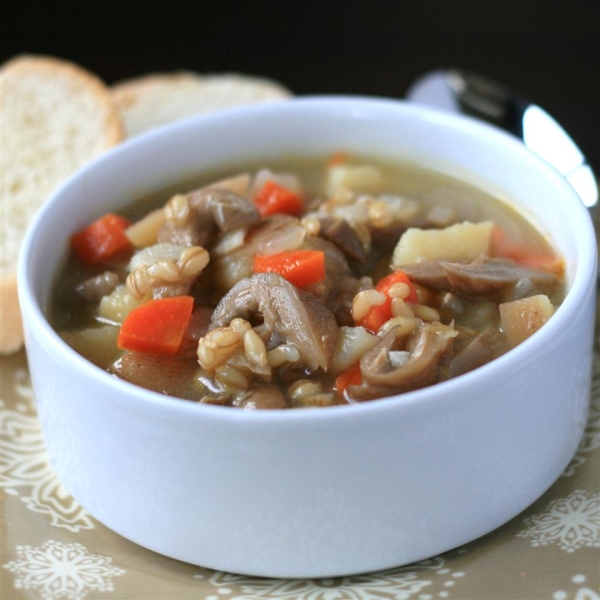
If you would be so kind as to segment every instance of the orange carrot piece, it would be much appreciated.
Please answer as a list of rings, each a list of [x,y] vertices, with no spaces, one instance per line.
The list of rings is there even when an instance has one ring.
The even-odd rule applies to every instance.
[[[397,283],[405,283],[410,289],[406,302],[418,303],[418,297],[415,289],[409,278],[403,270],[396,270],[381,279],[375,287],[376,290],[383,294],[387,295],[392,286]]]
[[[254,202],[257,209],[262,217],[280,213],[292,215],[300,215],[304,209],[304,203],[301,196],[291,190],[280,185],[269,179],[255,195]]]
[[[553,272],[558,274],[564,270],[564,262],[559,258],[550,254],[534,252],[523,244],[517,242],[511,239],[501,227],[495,227],[493,234],[493,250],[494,256],[513,260],[520,265],[528,268]]]
[[[253,273],[259,273],[274,272],[279,274],[291,283],[299,287],[304,287],[325,279],[325,257],[323,251],[313,250],[292,250],[270,255],[256,255],[253,260]]]
[[[104,215],[71,237],[71,246],[85,263],[94,264],[104,261],[118,253],[131,247],[131,244],[125,233],[130,224],[128,220],[116,214],[109,213]]]
[[[131,311],[125,319],[121,327],[117,341],[117,345],[120,349],[155,354],[176,355],[181,345],[192,314],[194,301],[191,296],[177,296],[150,300]]]
[[[348,386],[355,385],[360,385],[362,382],[362,377],[360,367],[360,363],[357,363],[336,377],[334,385],[336,390],[341,393],[345,391]]]
[[[345,152],[340,151],[332,154],[327,161],[327,167],[329,168],[340,165],[347,161],[347,156]]]
[[[418,298],[415,289],[405,272],[398,270],[391,273],[380,280],[375,287],[375,289],[386,296],[386,300],[380,305],[372,306],[363,318],[359,320],[357,324],[373,332],[377,332],[382,325],[392,317],[392,311],[391,307],[392,299],[388,294],[391,287],[397,283],[404,283],[408,285],[410,290],[405,302],[418,303]]]

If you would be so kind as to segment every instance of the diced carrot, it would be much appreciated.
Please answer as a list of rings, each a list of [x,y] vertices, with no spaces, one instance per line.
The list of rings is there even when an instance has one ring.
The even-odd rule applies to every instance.
[[[540,254],[530,254],[518,260],[515,261],[525,267],[536,270],[541,270],[553,273],[557,275],[564,273],[564,261],[562,258]]]
[[[335,382],[335,389],[341,393],[345,391],[348,386],[353,385],[360,385],[362,381],[362,377],[360,367],[360,363],[357,363],[336,377]]]
[[[405,283],[409,288],[409,292],[405,300],[407,302],[417,303],[418,299],[416,291],[410,280],[404,271],[397,270],[382,278],[375,287],[375,289],[386,296],[386,300],[380,305],[372,306],[365,315],[356,323],[373,332],[377,332],[382,325],[392,317],[392,299],[388,294],[392,286],[397,283]]]
[[[510,239],[505,230],[499,227],[495,227],[493,234],[493,250],[494,256],[513,260],[520,265],[532,269],[543,270],[553,272],[559,274],[564,270],[564,264],[561,259],[551,254],[547,254],[533,251],[525,245]]]
[[[131,311],[122,323],[116,345],[121,349],[147,353],[173,355],[177,353],[181,345],[192,314],[194,299],[190,296],[177,296],[150,300]]]
[[[291,190],[280,185],[269,179],[255,195],[254,202],[257,209],[262,217],[280,213],[292,215],[298,215],[302,213],[304,209],[304,203],[300,195]]]
[[[375,289],[381,293],[387,295],[392,286],[398,283],[405,283],[409,288],[409,293],[406,299],[407,302],[418,303],[418,297],[415,289],[409,278],[403,270],[397,270],[384,277],[376,284]]]
[[[391,301],[386,301],[381,305],[372,307],[363,318],[358,321],[357,324],[372,332],[376,333],[383,324],[391,318],[391,308],[390,310]]]
[[[92,264],[98,263],[108,259],[118,253],[131,247],[131,244],[124,231],[129,227],[130,223],[125,217],[110,213],[104,215],[71,237],[71,243],[72,247],[85,263]]]
[[[279,274],[291,283],[299,287],[304,287],[320,281],[325,278],[325,259],[324,252],[319,250],[292,250],[270,255],[256,255],[253,260],[253,273],[259,273],[274,272]]]
[[[347,156],[345,152],[338,151],[332,154],[329,158],[327,162],[327,167],[331,168],[332,167],[337,166],[346,162]]]

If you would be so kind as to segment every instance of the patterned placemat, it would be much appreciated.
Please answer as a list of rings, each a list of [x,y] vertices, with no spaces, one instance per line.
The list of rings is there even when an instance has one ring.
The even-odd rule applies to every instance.
[[[257,578],[217,572],[169,559],[137,546],[102,526],[65,491],[47,463],[24,352],[0,361],[0,597],[5,600],[22,598],[67,599],[100,598],[140,599],[178,599],[193,598],[238,600],[256,598],[296,600],[364,600],[503,599],[600,600],[600,336],[597,332],[590,416],[583,440],[571,463],[550,490],[528,509],[501,528],[465,546],[421,562],[378,573],[332,579],[288,580]]]

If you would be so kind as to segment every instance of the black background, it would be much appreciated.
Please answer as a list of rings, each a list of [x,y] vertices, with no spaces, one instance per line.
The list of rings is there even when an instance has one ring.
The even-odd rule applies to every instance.
[[[192,2],[54,2],[22,0],[18,3],[3,3],[0,60],[22,52],[51,54],[77,62],[110,83],[152,71],[190,69],[205,73],[231,71],[267,76],[279,80],[297,94],[339,93],[403,97],[412,81],[431,69],[456,66],[485,73],[518,89],[545,108],[565,127],[585,152],[597,173],[600,169],[600,2],[596,0],[574,1],[486,0],[464,2],[416,0],[332,2],[260,1],[235,2],[231,0]]]

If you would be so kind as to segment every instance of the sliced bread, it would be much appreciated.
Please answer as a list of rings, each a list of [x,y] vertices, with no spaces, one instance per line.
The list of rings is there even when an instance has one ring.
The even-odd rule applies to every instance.
[[[230,73],[203,75],[186,71],[180,72],[150,74],[115,84],[112,88],[113,97],[121,112],[127,136],[131,137],[155,127],[186,117],[252,103],[281,100],[288,98],[292,95],[285,87],[274,81],[260,77]]]
[[[0,66],[0,183],[1,187],[0,206],[0,354],[12,353],[21,347],[23,339],[17,296],[15,274],[19,252],[25,231],[36,213],[49,196],[64,180],[88,161],[123,139],[124,133],[121,118],[104,83],[96,76],[75,64],[52,57],[24,55],[15,58]]]

